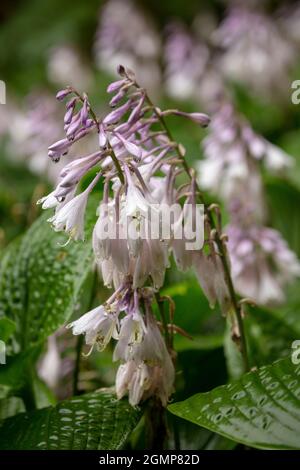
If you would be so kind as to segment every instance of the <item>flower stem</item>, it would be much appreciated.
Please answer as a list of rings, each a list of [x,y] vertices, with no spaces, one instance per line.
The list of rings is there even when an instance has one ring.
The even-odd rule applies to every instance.
[[[34,375],[33,371],[29,368],[28,369],[26,375],[27,376],[26,383],[23,389],[22,390],[22,397],[26,410],[27,411],[31,411],[35,409],[36,409],[36,400],[33,383],[34,379]]]
[[[118,175],[119,178],[122,185],[123,185],[125,184],[125,180],[120,164],[110,143],[108,143],[108,146],[111,153],[110,155],[113,161],[117,171]]]
[[[166,410],[158,399],[153,398],[149,400],[147,405],[146,414],[145,412],[147,434],[146,434],[148,443],[146,442],[147,449],[151,450],[162,451],[165,447],[168,435],[167,423],[166,414]]]
[[[165,314],[164,307],[164,300],[161,299],[158,293],[155,296],[158,307],[164,330],[166,344],[168,349],[170,349],[171,344],[169,335],[168,326]]]
[[[80,363],[82,352],[83,345],[84,341],[83,340],[84,336],[83,335],[79,335],[77,339],[76,348],[76,354],[74,371],[73,376],[73,395],[78,395],[80,392],[78,385],[79,379],[80,367]]]
[[[248,358],[246,338],[243,321],[241,307],[239,304],[234,288],[229,266],[227,260],[226,249],[218,231],[215,222],[211,213],[207,208],[206,204],[197,182],[195,182],[196,188],[200,202],[204,205],[205,213],[212,229],[216,229],[215,239],[220,255],[221,260],[224,271],[225,279],[237,321],[239,331],[241,352],[243,360],[245,372],[249,370],[249,362]],[[145,98],[149,105],[153,110],[156,116],[171,142],[175,142],[172,134],[164,118],[155,106],[147,94],[145,94]],[[186,160],[180,145],[176,145],[175,150],[189,179],[192,180],[193,176],[190,168]],[[140,88],[136,82],[135,87]]]

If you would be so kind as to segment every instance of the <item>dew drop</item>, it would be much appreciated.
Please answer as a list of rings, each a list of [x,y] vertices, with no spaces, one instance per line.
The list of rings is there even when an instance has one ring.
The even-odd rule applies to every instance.
[[[240,391],[236,393],[232,396],[233,401],[234,400],[238,400],[246,396],[246,392],[242,391]]]
[[[217,423],[221,421],[222,417],[223,417],[221,413],[217,414],[214,418],[214,422]]]

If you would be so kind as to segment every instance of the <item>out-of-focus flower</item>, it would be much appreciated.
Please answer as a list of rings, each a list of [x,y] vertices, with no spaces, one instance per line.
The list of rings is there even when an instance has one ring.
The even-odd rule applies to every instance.
[[[74,359],[72,353],[74,346],[74,337],[67,334],[65,328],[61,328],[48,338],[46,351],[38,363],[37,369],[39,377],[54,391],[56,395],[62,399],[68,397],[72,392],[74,363]]]
[[[44,176],[55,184],[64,165],[69,162],[73,156],[82,151],[80,139],[75,140],[76,144],[70,149],[71,146],[68,140],[62,139],[56,142],[52,149],[52,159],[57,161],[56,165],[53,165],[51,160],[47,156],[47,142],[57,140],[61,134],[61,120],[64,118],[60,107],[46,91],[35,91],[26,97],[23,106],[12,106],[8,115],[4,115],[9,121],[9,125],[6,129],[8,136],[8,151],[12,158],[24,161],[33,172]],[[94,143],[91,138],[86,138],[83,149],[87,152]],[[62,154],[66,155],[63,162],[59,162],[59,158]]]
[[[193,32],[193,27],[190,31],[184,25],[179,22],[173,22],[166,28],[166,39],[164,51],[165,73],[165,85],[166,93],[177,99],[196,99],[209,110],[217,98],[224,93],[223,79],[217,69],[216,62],[213,63],[209,49],[200,36]],[[194,26],[198,30],[198,21],[195,21]]]
[[[34,173],[41,174],[46,174],[50,180],[55,181],[60,168],[50,164],[49,160],[44,157],[47,151],[47,143],[49,139],[53,140],[60,132],[59,120],[62,116],[59,108],[53,99],[46,92],[35,91],[28,96],[25,101],[23,106],[19,107],[12,115],[9,131],[9,136],[8,149],[13,158],[19,159],[24,161]]]
[[[83,88],[88,89],[91,83],[91,73],[87,66],[81,58],[79,52],[72,46],[64,44],[49,50],[48,56],[47,71],[49,80],[55,85],[60,86],[67,84],[77,88]]]
[[[293,159],[279,148],[269,142],[261,136],[255,133],[248,122],[242,117],[237,114],[230,102],[224,102],[216,111],[210,126],[211,133],[203,142],[205,159],[198,164],[200,186],[205,189],[210,190],[224,198],[229,205],[236,204],[236,198],[245,209],[254,211],[259,219],[263,219],[264,212],[263,189],[260,167],[260,161],[270,171],[277,174],[284,171],[293,165]]]
[[[287,244],[276,230],[252,224],[244,227],[232,224],[227,227],[227,233],[229,237],[228,248],[230,254],[233,280],[236,288],[242,295],[252,298],[259,304],[266,305],[275,304],[284,301],[284,294],[283,289],[286,284],[292,281],[298,276],[300,276],[300,263],[295,254],[288,248]]]
[[[18,107],[16,103],[14,102],[13,97],[9,95],[8,97],[7,95],[7,102],[5,105],[1,105],[0,108],[0,138],[4,137],[9,133],[11,126],[12,121],[14,117],[17,112]]]
[[[291,43],[281,31],[279,25],[275,20],[257,9],[252,9],[243,4],[230,9],[227,16],[219,28],[214,34],[214,39],[217,45],[222,47],[225,51],[221,60],[221,68],[227,78],[243,82],[257,93],[274,98],[274,95],[279,96],[289,91],[289,72],[295,60],[295,49]]]
[[[211,308],[213,308],[218,300],[222,312],[225,316],[232,308],[228,287],[225,281],[223,268],[220,257],[212,247],[210,255],[205,255],[202,251],[193,256],[193,266],[198,279],[203,291],[209,302]]]
[[[96,35],[94,50],[97,65],[102,69],[114,74],[117,67],[120,63],[124,63],[128,67],[137,71],[137,77],[139,82],[153,93],[158,93],[161,81],[159,64],[160,48],[160,38],[151,21],[137,5],[131,0],[109,0],[104,6],[101,11],[98,29]]]
[[[278,21],[284,32],[287,38],[289,38],[296,46],[298,49],[300,46],[300,6],[298,1],[293,4],[284,6],[278,13]]]
[[[56,387],[58,383],[61,376],[61,371],[62,363],[57,343],[57,339],[54,334],[48,338],[47,345],[47,351],[40,362],[38,370],[39,372],[39,376],[46,382],[49,387],[54,388]]]
[[[166,91],[172,96],[178,99],[185,99],[193,97],[198,91],[200,82],[205,73],[209,58],[209,52],[207,47],[196,40],[196,39],[182,24],[177,22],[169,25],[166,31],[166,41],[164,53],[164,57],[166,65],[165,78]]]
[[[278,303],[284,300],[283,287],[299,273],[300,265],[295,254],[290,251],[278,232],[263,226],[266,216],[266,209],[261,172],[261,163],[269,171],[279,174],[292,166],[293,162],[292,158],[280,149],[259,135],[255,133],[247,121],[236,113],[232,105],[228,102],[224,102],[213,117],[211,127],[211,134],[204,140],[204,147],[205,159],[199,163],[199,173],[200,186],[216,193],[225,201],[230,215],[230,224],[228,228],[229,241],[228,245],[233,279],[236,290],[241,294],[251,298],[260,304]],[[216,292],[209,273],[216,266],[209,259],[205,259],[202,254],[197,254],[199,259],[196,263],[196,269],[200,283],[207,292],[208,298],[212,304],[217,297]],[[199,273],[197,269],[202,264],[208,267]],[[219,276],[220,269],[215,269],[216,273],[215,277]]]

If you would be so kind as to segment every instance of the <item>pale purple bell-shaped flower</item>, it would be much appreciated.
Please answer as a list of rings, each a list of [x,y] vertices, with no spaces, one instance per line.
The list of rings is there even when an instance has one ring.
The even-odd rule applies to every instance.
[[[232,263],[232,273],[234,284],[237,290],[241,295],[252,298],[257,303],[263,305],[270,305],[283,302],[285,298],[284,293],[284,287],[289,283],[296,279],[300,274],[300,263],[295,254],[289,248],[277,230],[257,225],[253,225],[244,227],[232,224],[227,227],[227,232],[229,237],[228,248]]]
[[[227,315],[232,309],[231,299],[225,277],[223,266],[219,255],[214,252],[208,255],[207,255],[200,251],[194,254],[193,261],[193,265],[196,275],[205,295],[209,302],[211,308],[213,308],[218,301],[223,315]]]
[[[264,99],[268,98],[277,99],[283,96],[287,98],[290,85],[289,73],[294,63],[296,55],[296,49],[285,33],[281,29],[277,19],[261,11],[257,8],[253,8],[245,2],[230,8],[227,15],[213,36],[214,42],[224,50],[219,65],[221,71],[226,78],[244,83],[257,94],[262,95]]]
[[[117,327],[118,317],[117,313],[111,309],[107,309],[104,305],[100,305],[84,315],[77,320],[69,324],[67,327],[72,329],[73,335],[85,334],[86,344],[93,346],[96,345],[98,350],[100,351],[104,350],[112,337],[117,337]]]
[[[88,192],[84,192],[71,199],[68,203],[55,213],[55,215],[48,220],[51,224],[55,231],[66,231],[72,239],[77,240],[84,240],[84,218],[88,197]]]
[[[231,103],[223,102],[217,109],[210,126],[210,135],[204,139],[203,145],[205,158],[198,163],[199,175],[198,179],[200,187],[213,192],[223,198],[228,205],[235,197],[247,206],[251,205],[259,220],[264,220],[264,206],[263,187],[259,162],[263,163],[267,169],[275,173],[283,172],[292,165],[292,158],[262,137],[255,133],[247,121],[236,113]]]
[[[151,395],[156,395],[165,407],[173,390],[175,373],[173,364],[171,358],[152,313],[148,309],[146,323],[146,329],[142,341],[134,343],[130,349],[124,349],[125,357],[124,356],[125,363],[120,365],[116,379],[116,390],[118,398],[128,394],[130,403],[134,406]]]
[[[159,34],[151,20],[137,4],[131,0],[108,0],[101,10],[99,18],[99,25],[97,29],[96,34],[94,49],[96,63],[102,71],[103,69],[114,75],[119,64],[124,64],[131,69],[136,71],[138,81],[151,92],[152,95],[158,93],[161,83],[161,75],[159,63],[161,46]],[[117,83],[108,89],[109,92],[116,91],[123,85],[116,82]]]

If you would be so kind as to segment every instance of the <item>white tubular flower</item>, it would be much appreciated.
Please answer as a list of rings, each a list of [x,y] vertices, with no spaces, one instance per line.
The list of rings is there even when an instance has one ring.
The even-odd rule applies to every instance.
[[[99,270],[103,280],[103,284],[110,289],[113,285],[116,290],[120,286],[124,279],[124,274],[121,273],[116,267],[111,257],[109,259],[98,262],[98,264]]]
[[[167,405],[169,397],[173,390],[174,378],[174,367],[170,358],[168,359],[170,360],[162,365],[152,365],[148,364],[144,361],[138,362],[131,360],[119,366],[116,378],[116,391],[118,398],[121,398],[128,393],[129,401],[132,406],[138,405],[140,401],[144,400],[151,396],[157,396],[165,407]]]
[[[86,344],[93,346],[96,344],[99,351],[103,351],[112,337],[116,338],[117,334],[116,327],[117,329],[118,316],[116,312],[105,307],[102,305],[88,312],[77,320],[67,325],[67,328],[72,328],[73,335],[85,334]]]
[[[292,157],[278,147],[272,144],[268,144],[266,151],[265,162],[266,168],[275,174],[293,167],[294,162]]]
[[[111,240],[108,238],[102,238],[100,233],[99,233],[101,229],[101,222],[100,218],[98,218],[93,231],[92,243],[93,245],[93,250],[95,257],[95,262],[100,263],[111,258]]]
[[[149,204],[145,197],[143,195],[141,191],[134,183],[130,182],[128,184],[128,188],[126,196],[126,215],[129,216],[134,216],[138,213],[143,214],[147,214],[148,210]]]
[[[154,239],[155,240],[147,240],[149,257],[150,267],[150,273],[153,283],[155,289],[159,289],[163,285],[165,274],[166,269],[169,265],[168,246],[158,240]]]
[[[149,373],[149,369],[147,365],[143,363],[138,364],[134,361],[129,361],[124,364],[121,364],[118,370],[116,377],[116,394],[119,399],[125,396],[129,391],[129,401],[132,406],[136,406],[142,399],[145,392],[149,390],[151,385],[151,381]]]
[[[130,356],[132,349],[134,345],[141,342],[145,333],[146,333],[146,329],[143,318],[140,312],[136,311],[132,314],[128,314],[122,319],[120,331],[117,345],[114,351],[113,360],[128,360]]]
[[[149,275],[149,264],[150,266],[149,259],[148,246],[146,241],[144,240],[142,245],[143,247],[138,257],[135,261],[131,263],[131,268],[133,276],[133,288],[135,289],[143,286],[147,279]]]
[[[96,262],[102,266],[107,273],[109,271],[119,273],[119,278],[129,273],[129,255],[125,231],[123,225],[116,220],[115,205],[115,201],[112,201],[108,204],[101,204],[100,209],[100,214],[93,231],[93,248],[96,260]],[[102,263],[105,261],[110,261],[110,263]]]
[[[37,204],[41,204],[42,209],[54,208],[55,207],[60,204],[59,203],[59,202],[56,196],[55,197],[56,190],[55,190],[50,193],[47,196],[43,197],[37,201]]]
[[[188,270],[191,266],[193,262],[194,251],[190,250],[186,250],[185,243],[187,242],[183,239],[174,239],[172,242],[172,248],[175,261],[177,266],[180,270],[184,272]]]
[[[154,239],[152,240],[143,240],[139,255],[134,262],[131,263],[131,273],[133,277],[133,288],[142,287],[149,276],[151,277],[155,289],[159,289],[163,283],[166,269],[169,265],[168,250],[168,246],[158,240]]]
[[[151,197],[150,201],[150,192],[146,197],[142,191],[135,181],[135,178],[131,174],[128,168],[126,166],[125,169],[127,184],[126,200],[125,202],[126,216],[132,216],[134,217],[140,214],[140,215],[147,216],[149,210],[150,204],[154,202]]]
[[[111,255],[111,241],[109,235],[109,226],[110,218],[108,213],[109,209],[107,204],[103,205],[101,203],[100,207],[100,211],[99,216],[95,225],[93,232],[93,250],[97,261],[107,260]]]
[[[223,267],[219,256],[214,254],[206,255],[202,252],[198,252],[194,254],[193,263],[196,275],[211,308],[215,306],[217,300],[219,304],[222,312],[225,315],[229,313],[232,307],[229,292],[225,280]]]
[[[214,277],[215,273],[214,265],[210,257],[204,255],[201,251],[200,253],[195,254],[193,260],[193,264],[197,278],[204,293],[209,302],[210,307],[214,308],[217,298],[215,287]]]
[[[52,225],[55,231],[66,231],[69,235],[71,239],[78,240],[84,240],[84,216],[88,198],[89,192],[85,191],[72,199],[65,205],[61,209],[57,211],[55,215],[48,220]]]
[[[169,396],[172,393],[175,373],[173,364],[155,320],[148,310],[146,329],[142,341],[135,343],[128,351],[126,363],[121,365],[118,371],[116,381],[116,391],[119,398],[128,393],[129,397],[129,402],[134,406],[150,396],[155,395],[159,398],[164,406],[167,404]]]

